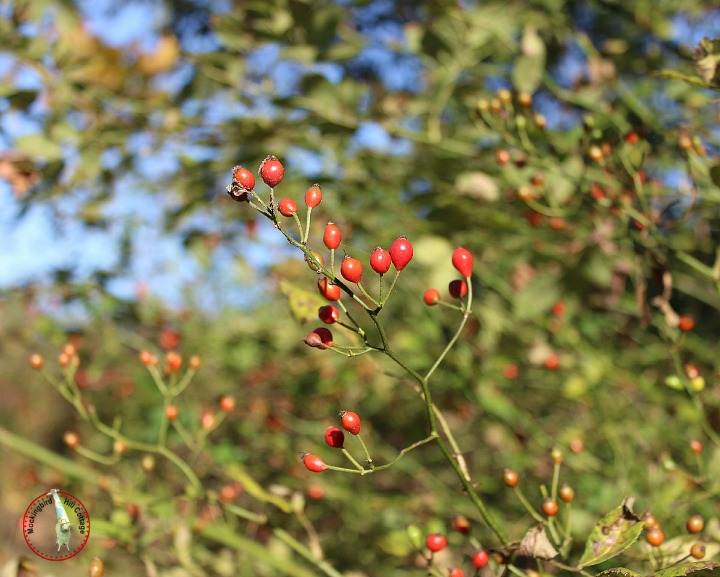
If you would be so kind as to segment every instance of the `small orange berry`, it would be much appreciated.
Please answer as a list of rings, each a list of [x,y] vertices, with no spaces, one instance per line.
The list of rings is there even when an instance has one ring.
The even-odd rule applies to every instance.
[[[504,469],[503,474],[503,481],[506,486],[510,488],[514,488],[518,485],[519,481],[519,476],[517,472],[513,470],[509,469]]]
[[[118,439],[114,441],[113,445],[113,449],[115,453],[119,454],[123,454],[127,452],[128,448],[127,444],[124,440]]]
[[[39,354],[35,353],[30,356],[29,361],[30,365],[33,369],[38,370],[42,368],[44,363],[43,357]]]
[[[169,421],[173,421],[177,419],[179,414],[179,410],[177,406],[171,404],[166,407],[166,417]]]
[[[204,411],[201,417],[201,425],[204,429],[208,430],[212,428],[215,424],[215,415],[208,411]]]
[[[696,439],[691,439],[693,440],[690,440],[689,444],[691,451],[697,454],[701,454],[703,451],[703,446],[702,442]]]
[[[559,508],[557,502],[550,498],[545,498],[543,501],[542,508],[543,512],[546,516],[551,517],[557,515]]]
[[[179,353],[171,351],[166,354],[166,363],[169,369],[173,372],[178,372],[182,365],[182,357]]]
[[[236,408],[237,404],[235,399],[231,396],[225,396],[220,399],[219,405],[221,410],[227,413],[232,412]]]
[[[704,528],[704,520],[702,516],[698,514],[692,516],[687,520],[686,527],[689,533],[694,534],[701,532]]]
[[[193,355],[189,358],[188,363],[188,365],[190,369],[197,371],[201,367],[202,363],[202,362],[201,358],[197,355]]]
[[[642,516],[643,522],[643,528],[647,531],[658,527],[658,523],[656,517],[648,511]]]
[[[659,547],[664,541],[665,536],[661,529],[656,527],[651,529],[646,533],[645,538],[648,544],[654,547]]]
[[[567,503],[572,502],[574,498],[574,492],[573,488],[566,483],[564,483],[560,486],[558,494],[561,500]]]
[[[706,546],[702,543],[696,543],[691,547],[690,554],[694,559],[701,559],[705,557],[706,551]]]
[[[63,436],[63,441],[68,448],[75,449],[80,445],[80,437],[76,432],[72,431],[66,431]]]

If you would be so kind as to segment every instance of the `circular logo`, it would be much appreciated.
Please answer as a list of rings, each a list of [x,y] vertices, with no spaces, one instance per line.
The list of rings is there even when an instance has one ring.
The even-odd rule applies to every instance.
[[[87,510],[80,500],[66,492],[53,489],[47,493],[40,495],[30,503],[23,517],[23,534],[26,542],[34,553],[44,559],[52,561],[60,561],[68,559],[78,554],[84,547],[89,539],[90,531],[90,518]]]

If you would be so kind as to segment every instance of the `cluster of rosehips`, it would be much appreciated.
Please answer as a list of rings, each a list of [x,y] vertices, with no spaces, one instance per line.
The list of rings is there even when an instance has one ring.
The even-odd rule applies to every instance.
[[[462,247],[457,247],[452,255],[452,264],[464,278],[452,280],[449,284],[448,291],[453,298],[457,299],[461,299],[468,295],[468,288],[473,268],[474,260],[472,254],[466,249]],[[423,295],[423,299],[426,305],[431,306],[442,303],[440,292],[434,288],[428,288]]]
[[[653,547],[659,547],[665,542],[665,535],[660,526],[656,518],[652,513],[648,511],[644,514],[642,519],[645,532],[645,539],[648,544]],[[686,529],[690,535],[695,535],[703,531],[705,525],[703,517],[699,513],[689,517],[686,523]],[[696,542],[690,547],[689,555],[696,559],[701,559],[705,557],[706,551],[705,545],[701,542]]]
[[[301,456],[303,463],[309,471],[319,473],[327,469],[364,474],[369,471],[366,468],[359,464],[345,448],[344,444],[345,440],[345,434],[343,430],[349,433],[360,442],[365,453],[366,464],[370,466],[371,470],[374,466],[366,446],[360,435],[361,425],[361,420],[357,413],[343,410],[339,413],[342,429],[334,426],[331,426],[326,429],[324,436],[326,444],[330,447],[341,450],[355,467],[355,469],[347,469],[328,465],[322,458],[317,455],[309,453],[303,453]]]
[[[266,217],[270,219],[292,244],[303,250],[307,264],[322,277],[318,281],[318,289],[321,295],[333,304],[321,307],[318,314],[321,321],[328,325],[337,323],[357,333],[361,332],[356,324],[354,328],[340,322],[341,309],[347,313],[340,299],[343,291],[368,311],[378,311],[383,307],[394,287],[397,277],[413,257],[413,246],[405,236],[399,236],[387,250],[379,246],[370,254],[369,266],[380,278],[380,294],[377,299],[371,296],[362,285],[364,267],[361,261],[347,254],[343,258],[337,272],[335,265],[335,252],[340,248],[343,238],[342,229],[332,222],[326,225],[322,239],[325,246],[330,252],[329,267],[325,266],[325,257],[319,252],[311,250],[308,246],[309,232],[312,210],[322,202],[322,191],[318,184],[312,185],[305,193],[304,199],[307,210],[304,226],[299,217],[297,204],[292,198],[281,198],[275,207],[274,189],[282,180],[285,168],[275,156],[268,156],[260,165],[259,174],[264,183],[270,188],[270,202],[266,204],[255,192],[255,178],[251,171],[241,166],[233,167],[233,180],[226,190],[232,198],[240,202],[247,202]],[[331,331],[326,327],[318,327],[309,333],[305,339],[307,345],[320,349],[333,348],[339,351],[344,348],[334,344]],[[295,219],[299,232],[299,241],[290,236],[277,218],[278,214],[285,217]],[[392,267],[396,268],[396,275],[389,290],[383,295],[383,277]],[[357,286],[358,292],[353,291],[344,281]]]
[[[411,542],[424,557],[428,565],[428,570],[430,571],[435,560],[434,555],[445,549],[448,544],[447,536],[439,532],[429,533],[423,541],[421,530],[416,525],[412,525],[407,528],[408,536]],[[474,569],[474,575],[478,575],[480,570],[488,564],[489,560],[489,553],[479,545],[476,540],[471,539],[473,545],[475,549],[471,557],[471,562]],[[453,528],[460,533],[466,536],[469,535],[470,529],[469,523],[465,517],[460,516],[456,516],[453,522]],[[465,573],[459,566],[454,566],[447,569],[449,577],[464,577]]]

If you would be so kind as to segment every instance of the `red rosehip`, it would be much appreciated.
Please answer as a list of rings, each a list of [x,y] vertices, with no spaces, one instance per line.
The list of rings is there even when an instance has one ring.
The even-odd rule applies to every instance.
[[[496,161],[500,166],[504,166],[510,162],[510,154],[507,150],[501,149],[496,152]]]
[[[344,434],[342,430],[336,427],[331,427],[326,428],[325,436],[325,440],[327,444],[331,447],[335,448],[342,449],[344,445]]]
[[[477,568],[481,568],[485,567],[488,563],[489,559],[489,554],[483,549],[479,549],[481,550],[476,551],[472,558],[473,565]]]
[[[342,238],[342,233],[340,229],[336,225],[332,223],[328,223],[325,230],[323,237],[323,241],[326,247],[331,250],[339,248]]]
[[[318,316],[320,320],[326,324],[332,324],[336,322],[339,318],[339,311],[336,306],[330,305],[326,305],[319,308],[318,312]]]
[[[509,469],[504,469],[503,474],[503,481],[506,486],[510,488],[514,488],[518,485],[519,481],[519,476],[517,472],[513,470]]]
[[[689,444],[691,451],[699,455],[703,452],[703,446],[702,442],[696,439],[691,439],[693,440],[690,440]]]
[[[170,351],[166,355],[166,363],[169,369],[173,372],[178,372],[182,365],[182,356],[178,353]]]
[[[465,535],[469,535],[471,529],[471,525],[469,520],[465,516],[460,514],[456,514],[453,518],[452,522],[452,526],[453,530],[461,534]]]
[[[684,332],[688,332],[693,330],[695,326],[695,321],[693,317],[685,315],[679,317],[679,322],[678,326],[680,330]]]
[[[447,538],[443,535],[439,533],[433,533],[428,535],[426,539],[426,546],[430,551],[434,552],[438,552],[445,548],[447,544]]]
[[[341,273],[346,280],[353,283],[359,283],[362,277],[363,269],[362,263],[358,260],[347,255],[343,260],[341,266]]]
[[[318,289],[321,295],[327,299],[331,301],[339,301],[341,294],[341,290],[339,286],[331,283],[327,277],[322,277],[318,282]]]
[[[349,411],[341,411],[339,415],[341,418],[341,422],[344,429],[354,435],[358,435],[360,431],[361,425],[361,421],[359,416],[355,412]]]
[[[560,361],[559,357],[556,353],[552,353],[545,359],[544,363],[545,367],[550,370],[557,370],[560,365]]]
[[[452,567],[449,571],[448,577],[464,577],[464,574],[463,570],[457,567]]]
[[[332,334],[328,328],[320,327],[315,329],[307,335],[304,342],[309,346],[323,350],[327,347],[332,346],[333,343]]]
[[[255,178],[251,171],[241,166],[237,166],[233,168],[233,176],[235,181],[243,188],[247,191],[253,191],[255,184]]]
[[[322,200],[322,194],[321,189],[319,184],[313,184],[305,193],[305,203],[308,208],[313,208],[320,204]]]
[[[461,279],[457,279],[450,282],[448,287],[450,295],[454,298],[458,299],[462,298],[467,295],[468,287],[466,281]]]
[[[465,278],[469,278],[472,274],[473,264],[474,260],[472,255],[467,249],[460,247],[453,252],[452,259],[452,264]]]
[[[509,380],[513,380],[518,378],[520,372],[519,367],[515,364],[510,363],[503,367],[503,376]]]
[[[33,369],[37,370],[41,369],[44,363],[44,360],[42,356],[36,353],[31,355],[29,361],[30,365]]]
[[[306,493],[309,498],[316,501],[322,500],[325,496],[325,490],[323,486],[318,484],[315,484],[307,486]]]
[[[280,161],[273,155],[268,155],[263,161],[260,166],[259,171],[260,176],[265,184],[271,188],[273,188],[281,182],[284,174],[284,168]]]
[[[179,410],[177,406],[175,405],[167,405],[165,413],[166,413],[166,417],[169,421],[173,421],[176,420],[179,414]]]
[[[371,268],[377,273],[381,275],[385,274],[389,269],[392,263],[392,261],[389,252],[380,247],[376,247],[371,254],[370,259]]]
[[[222,411],[227,413],[231,412],[235,409],[237,405],[236,401],[233,397],[228,395],[221,398],[219,402],[219,406]]]
[[[298,208],[296,204],[292,199],[288,198],[284,198],[279,201],[278,206],[278,210],[280,214],[286,217],[290,217],[298,211]]]
[[[393,242],[390,248],[389,253],[393,264],[398,271],[401,271],[409,262],[413,256],[413,248],[411,244],[405,236],[401,236]]]
[[[545,498],[543,502],[542,507],[543,512],[546,516],[551,517],[557,515],[559,508],[557,502],[550,498]]]
[[[327,469],[327,466],[323,460],[319,456],[307,453],[305,453],[302,457],[303,462],[307,469],[312,472],[321,472]]]
[[[437,304],[437,302],[441,300],[441,296],[438,290],[433,288],[428,288],[423,295],[423,299],[426,305],[433,306]]]
[[[202,428],[208,430],[212,429],[216,422],[216,416],[211,412],[205,409],[201,416],[201,424]]]
[[[561,300],[555,302],[552,306],[551,311],[553,316],[558,317],[563,316],[566,310],[566,304]]]

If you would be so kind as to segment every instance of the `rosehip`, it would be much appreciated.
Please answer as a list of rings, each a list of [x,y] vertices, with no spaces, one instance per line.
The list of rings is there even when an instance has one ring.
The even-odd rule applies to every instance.
[[[566,483],[563,483],[559,489],[558,494],[561,500],[567,503],[572,502],[574,498],[574,492],[573,488]]]
[[[67,447],[71,449],[75,449],[79,446],[80,442],[80,437],[76,432],[72,431],[66,431],[63,436],[63,441]]]
[[[542,507],[543,512],[546,516],[551,517],[557,515],[559,508],[557,502],[550,498],[545,498],[543,502]]]
[[[483,549],[479,549],[481,550],[476,551],[472,558],[472,564],[477,568],[482,568],[488,564],[489,558],[488,552]]]
[[[328,223],[325,230],[323,237],[323,241],[326,247],[331,250],[339,248],[342,238],[342,233],[340,229],[336,225],[332,223]]]
[[[439,533],[433,533],[428,535],[426,539],[426,546],[430,551],[434,552],[438,552],[445,548],[447,544],[447,538],[443,535]]]
[[[278,210],[280,214],[286,217],[290,217],[298,211],[298,208],[296,204],[292,199],[288,198],[284,198],[279,201],[278,206]]]
[[[323,460],[319,456],[307,453],[305,453],[302,457],[303,462],[307,469],[312,472],[321,472],[327,469],[327,466]]]
[[[704,527],[704,518],[700,515],[692,515],[687,521],[686,526],[689,533],[694,534],[698,533],[702,531]]]
[[[322,254],[316,251],[311,251],[311,255],[315,260],[321,267],[325,265],[325,260]],[[306,254],[305,260],[311,270],[317,273],[320,269],[315,262],[313,262],[311,258]]]
[[[425,291],[423,298],[425,304],[429,306],[433,306],[437,304],[437,302],[441,300],[441,296],[438,290],[433,288],[430,288]]]
[[[461,568],[455,567],[449,570],[449,572],[448,577],[464,577],[464,573]]]
[[[169,421],[173,421],[176,420],[179,414],[179,411],[176,405],[168,405],[165,412],[166,413],[166,417]]]
[[[241,166],[236,166],[233,170],[233,176],[236,182],[243,188],[247,191],[253,191],[255,184],[255,178],[251,171]]]
[[[318,287],[320,294],[330,301],[337,301],[340,299],[341,291],[340,287],[337,285],[331,284],[330,280],[326,277],[322,277],[318,282]]]
[[[316,501],[322,500],[325,496],[325,490],[323,486],[318,484],[315,484],[307,486],[306,493],[309,498]]]
[[[349,411],[341,411],[339,415],[341,418],[341,422],[344,429],[354,435],[358,435],[360,431],[361,425],[361,421],[359,416],[355,412]]]
[[[691,451],[697,454],[701,454],[703,451],[703,446],[702,442],[696,439],[692,439],[689,443],[689,444]]]
[[[178,372],[182,365],[182,357],[180,354],[171,351],[166,354],[166,363],[169,369],[173,372]]]
[[[460,247],[453,252],[452,259],[452,264],[465,278],[469,278],[472,274],[473,264],[474,260],[472,255],[467,249]]]
[[[545,359],[544,363],[545,367],[550,370],[557,370],[560,365],[560,361],[559,357],[556,353],[552,353]]]
[[[322,200],[322,194],[321,189],[319,184],[313,184],[305,193],[305,203],[308,208],[313,208],[320,204]]]
[[[201,425],[203,429],[210,430],[215,424],[216,420],[214,414],[209,411],[204,411],[201,416]]]
[[[453,518],[452,523],[452,528],[459,533],[466,535],[470,534],[471,526],[469,520],[465,516],[460,514],[456,514]]]
[[[235,399],[231,396],[223,396],[219,402],[219,406],[222,411],[227,413],[232,412],[236,408],[237,404]]]
[[[665,536],[661,529],[656,527],[647,532],[645,536],[647,543],[654,547],[659,547],[664,541]]]
[[[358,260],[347,255],[343,260],[341,266],[341,273],[346,280],[353,283],[360,283],[362,277],[363,269],[362,263]]]
[[[693,558],[697,559],[701,559],[705,557],[706,551],[706,546],[702,543],[694,543],[690,550],[690,554]]]
[[[684,332],[688,332],[693,330],[695,326],[695,321],[693,317],[685,315],[679,317],[679,322],[678,326],[680,330]]]
[[[197,355],[193,355],[189,358],[188,363],[188,367],[195,371],[199,370],[202,364],[202,359]]]
[[[339,310],[335,306],[331,305],[327,305],[319,308],[318,312],[318,316],[320,320],[326,324],[333,324],[338,320],[339,316]]]
[[[33,369],[37,370],[41,369],[44,363],[44,360],[42,356],[36,353],[31,355],[29,361],[30,365]]]
[[[504,166],[510,162],[510,154],[507,150],[501,149],[496,152],[496,161],[500,166]]]
[[[413,248],[411,244],[405,236],[401,236],[393,242],[390,248],[389,253],[393,264],[398,271],[401,271],[409,262],[413,256]]]
[[[336,427],[331,427],[326,428],[325,436],[325,440],[327,444],[331,447],[335,448],[342,449],[344,445],[344,434],[342,430]]]
[[[88,572],[89,577],[102,577],[104,573],[104,565],[101,559],[96,556],[91,563],[89,567]]]
[[[276,157],[272,155],[268,155],[262,162],[259,169],[259,173],[264,183],[271,188],[273,188],[281,182],[284,174],[284,167]]]
[[[377,273],[381,275],[385,274],[390,268],[392,261],[389,253],[381,247],[377,247],[371,254],[370,261],[371,268]]]
[[[467,284],[465,280],[458,279],[450,282],[448,287],[450,295],[454,298],[459,299],[467,295],[468,289]]]
[[[309,333],[305,339],[305,343],[309,346],[323,350],[327,347],[333,345],[332,334],[327,328],[320,327],[315,329],[310,333]]]
[[[514,488],[518,485],[519,481],[519,476],[517,472],[513,470],[509,469],[504,469],[503,474],[503,481],[506,486],[510,488]]]

